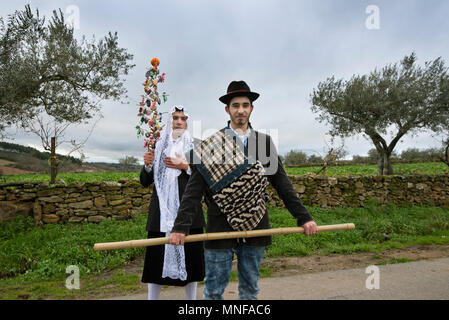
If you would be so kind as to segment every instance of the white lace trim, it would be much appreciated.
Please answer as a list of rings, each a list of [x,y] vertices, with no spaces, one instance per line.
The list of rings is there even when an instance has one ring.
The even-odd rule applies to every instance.
[[[165,246],[164,263],[162,275],[163,278],[168,277],[174,279],[179,279],[183,281],[187,280],[187,275],[185,263],[185,255],[184,246],[178,246],[167,244]],[[170,232],[166,232],[166,237],[170,237]]]
[[[154,182],[159,199],[160,213],[160,231],[165,233],[169,236],[174,224],[179,206],[178,176],[181,174],[181,170],[169,168],[167,168],[164,162],[165,157],[174,157],[176,153],[185,159],[185,153],[192,149],[193,145],[193,140],[188,130],[185,130],[181,137],[175,140],[172,137],[172,119],[168,119],[167,123],[161,133],[161,140],[156,144],[155,159],[153,167],[154,173]],[[173,279],[177,279],[186,280],[187,274],[185,264],[185,259],[184,246],[165,245],[165,251],[162,277],[169,277]]]

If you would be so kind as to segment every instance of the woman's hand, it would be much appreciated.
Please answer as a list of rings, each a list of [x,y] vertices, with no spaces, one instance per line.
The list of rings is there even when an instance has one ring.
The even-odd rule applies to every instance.
[[[176,153],[174,154],[177,156],[173,157],[167,157],[163,160],[168,169],[169,168],[181,170],[187,170],[189,166],[187,162],[180,156]]]
[[[151,167],[152,163],[153,164],[155,156],[154,151],[155,150],[147,152],[144,155],[144,163],[147,167]]]

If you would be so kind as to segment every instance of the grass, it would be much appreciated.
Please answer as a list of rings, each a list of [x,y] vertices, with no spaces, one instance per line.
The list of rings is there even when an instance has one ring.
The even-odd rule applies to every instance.
[[[10,223],[0,225],[0,299],[42,299],[50,297],[56,299],[72,299],[107,293],[118,295],[133,292],[139,289],[140,275],[124,272],[122,268],[135,259],[144,255],[144,248],[140,248],[93,252],[93,244],[99,242],[120,241],[145,238],[146,213],[124,222],[109,220],[98,224],[87,224],[47,225],[35,228],[32,219],[20,217]],[[326,209],[315,207],[307,207],[318,225],[336,224],[353,222],[356,226],[356,230],[321,233],[312,237],[305,237],[301,234],[273,236],[273,245],[267,248],[265,257],[346,254],[361,252],[370,252],[377,253],[387,249],[426,244],[449,244],[449,210],[435,207],[417,207],[399,208],[393,205],[383,206],[372,203],[363,208],[346,208]],[[269,208],[272,228],[295,226],[296,221],[285,209]],[[68,275],[64,272],[69,265],[79,266],[81,278],[81,290],[69,290],[65,288],[65,282]],[[261,277],[271,276],[271,269],[261,270]],[[387,232],[389,239],[384,237]]]
[[[142,214],[132,220],[122,221],[107,220],[99,224],[88,224],[84,225],[70,224],[63,225],[51,224],[36,228],[31,218],[18,217],[15,221],[0,226],[0,289],[0,299],[15,299],[19,298],[40,299],[47,297],[62,299],[82,298],[97,292],[130,292],[138,289],[139,276],[135,274],[124,274],[120,268],[137,258],[144,255],[144,248],[109,251],[93,251],[93,245],[98,242],[122,241],[132,239],[141,239],[146,237],[145,227],[147,215]],[[70,264],[79,267],[82,285],[82,290],[68,290],[65,286],[65,282],[68,276],[66,269]],[[115,269],[112,274],[104,279],[99,275]]]
[[[78,173],[71,172],[69,173],[59,173],[56,178],[56,180],[63,179],[67,183],[79,182],[81,183],[88,182],[117,181],[121,178],[127,178],[131,180],[135,178],[139,180],[140,171],[136,171],[132,172],[100,172]],[[4,175],[0,177],[0,183],[19,182],[46,182],[50,183],[50,174],[23,174],[21,175]]]
[[[121,178],[127,178],[131,180],[135,178],[139,179],[139,171],[131,172],[101,172],[79,173],[58,173],[56,180],[63,179],[66,183],[79,182],[90,182],[117,181]],[[434,175],[439,174],[449,173],[449,167],[443,163],[431,162],[427,163],[399,164],[392,164],[395,175],[424,174]],[[338,166],[327,168],[327,176],[358,175],[377,175],[377,165],[355,165],[353,166]],[[21,175],[5,175],[0,177],[0,183],[7,182],[50,182],[50,178],[49,174],[25,174]],[[315,173],[322,167],[299,167],[285,168],[287,173],[293,175],[304,175],[310,173]]]
[[[417,207],[399,208],[393,205],[382,206],[372,203],[363,208],[337,208],[333,209],[311,208],[310,211],[318,225],[325,225],[354,222],[356,226],[356,230],[329,232],[319,234],[315,237],[307,237],[297,234],[273,237],[273,245],[267,249],[266,257],[287,256],[296,256],[318,254],[326,255],[331,254],[348,254],[358,252],[378,252],[392,248],[401,248],[407,246],[427,244],[449,244],[449,210],[435,207]],[[287,226],[295,226],[295,221],[291,219],[285,209],[272,208],[270,217],[273,227]],[[388,235],[388,241],[384,235]]]
[[[448,173],[449,171],[449,167],[441,162],[430,162],[426,163],[400,164],[392,164],[394,175],[400,175],[425,174],[433,175]],[[326,171],[326,176],[358,175],[377,175],[378,168],[377,165],[349,165],[347,166],[337,166],[329,167]],[[316,173],[321,169],[320,165],[315,167],[299,167],[285,168],[287,174],[296,175],[304,175],[310,173]]]
[[[120,266],[144,253],[144,248],[109,251],[93,251],[93,243],[102,242],[122,241],[132,239],[140,239],[146,237],[145,229],[146,215],[142,214],[132,220],[122,221],[107,220],[99,224],[88,224],[84,225],[72,224],[48,224],[38,228],[34,227],[33,221],[30,217],[26,219],[19,216],[14,222],[3,224],[0,230],[0,278],[18,276],[31,280],[51,279],[59,275],[65,275],[66,267],[70,265],[79,266],[81,274],[90,275]]]
[[[402,263],[411,262],[415,260],[408,258],[391,258],[387,259],[376,264],[378,265],[382,265],[393,264]]]
[[[94,296],[100,296],[106,293],[118,296],[127,293],[138,292],[142,288],[139,286],[140,276],[136,274],[128,274],[119,269],[114,271],[108,276],[101,277],[91,276],[81,276],[79,290],[70,290],[65,287],[67,273],[64,278],[60,277],[49,280],[38,280],[30,281],[23,278],[3,279],[0,283],[1,291],[0,300],[31,299],[83,299]]]

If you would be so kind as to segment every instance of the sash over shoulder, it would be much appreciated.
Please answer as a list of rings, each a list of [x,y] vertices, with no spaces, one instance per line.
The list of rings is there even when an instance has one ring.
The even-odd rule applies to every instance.
[[[267,201],[267,197],[266,188],[268,184],[268,179],[264,176],[265,171],[261,163],[248,153],[248,149],[243,144],[233,131],[228,128],[224,128],[196,145],[190,152],[190,158],[205,180],[213,195],[212,197],[221,210],[226,216],[228,222],[233,229],[238,231],[251,230],[255,228],[263,217],[266,212],[265,202]]]

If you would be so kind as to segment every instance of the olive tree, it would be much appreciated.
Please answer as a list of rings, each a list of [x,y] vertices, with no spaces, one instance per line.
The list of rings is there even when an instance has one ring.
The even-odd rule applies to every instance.
[[[73,27],[66,23],[62,11],[55,11],[49,20],[40,16],[38,9],[34,13],[28,4],[24,10],[19,10],[5,18],[0,18],[0,135],[5,136],[6,127],[16,126],[36,134],[41,138],[44,149],[56,153],[51,147],[50,139],[54,138],[53,146],[59,146],[58,140],[69,125],[85,124],[95,117],[101,118],[101,100],[110,99],[123,102],[127,92],[124,85],[125,77],[134,66],[130,64],[133,56],[119,46],[117,33],[110,33],[98,41],[94,39],[88,41],[83,35],[79,40],[75,37]],[[78,150],[81,146],[71,139],[72,143]],[[52,168],[57,164],[53,161]]]
[[[378,154],[378,175],[384,175],[393,174],[390,158],[394,149],[401,138],[407,134],[414,136],[425,130],[437,130],[449,117],[448,97],[449,77],[444,61],[440,58],[427,62],[422,66],[417,65],[417,56],[413,52],[410,56],[406,56],[398,63],[388,65],[379,70],[375,70],[366,75],[353,75],[351,79],[346,81],[342,79],[338,80],[333,76],[320,83],[311,95],[312,111],[318,113],[317,121],[326,122],[332,126],[329,132],[332,137],[346,137],[358,134],[362,134],[374,144]],[[387,141],[388,132],[392,137],[391,141]]]

